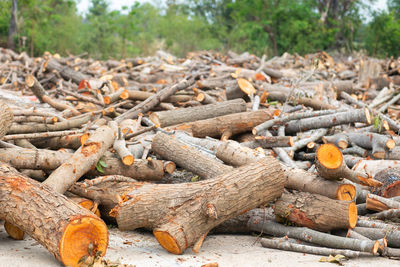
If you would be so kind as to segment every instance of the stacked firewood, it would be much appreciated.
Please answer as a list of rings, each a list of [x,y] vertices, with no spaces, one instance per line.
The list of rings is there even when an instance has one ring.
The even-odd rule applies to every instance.
[[[279,239],[262,239],[261,244],[266,247],[324,255],[343,255],[350,258],[369,254],[400,257],[400,232],[395,222],[381,222],[376,219],[397,219],[400,213],[400,169],[394,168],[400,158],[399,117],[400,60],[334,58],[323,52],[302,57],[287,54],[267,60],[247,53],[240,55],[230,52],[226,55],[208,52],[192,53],[182,60],[160,50],[154,57],[101,61],[73,56],[65,58],[47,53],[43,57],[34,58],[5,49],[0,49],[0,214],[9,236],[22,240],[25,232],[43,245],[64,265],[77,266],[86,256],[105,255],[108,243],[108,231],[105,222],[117,224],[120,230],[149,229],[163,248],[174,254],[182,254],[189,246],[197,253],[208,233],[250,233],[255,231],[274,236]]]

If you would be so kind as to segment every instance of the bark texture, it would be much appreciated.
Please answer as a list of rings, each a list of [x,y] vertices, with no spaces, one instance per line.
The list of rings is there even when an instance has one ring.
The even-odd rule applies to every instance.
[[[0,102],[0,141],[6,133],[7,133],[11,126],[13,121],[14,116],[12,111],[7,104],[1,101]]]

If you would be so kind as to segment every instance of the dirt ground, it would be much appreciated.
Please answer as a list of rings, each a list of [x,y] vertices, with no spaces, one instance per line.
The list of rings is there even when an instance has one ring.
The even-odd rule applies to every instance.
[[[281,267],[286,266],[313,266],[336,266],[331,263],[323,263],[319,262],[320,256],[311,255],[300,253],[288,252],[263,248],[257,240],[256,236],[216,235],[207,237],[200,252],[196,255],[189,248],[184,255],[173,255],[168,253],[163,249],[159,245],[151,233],[145,233],[136,231],[120,232],[118,229],[114,228],[110,230],[110,241],[107,253],[106,258],[116,262],[135,265],[139,267],[144,266],[191,266],[198,267],[207,263],[218,262],[219,266],[242,266],[277,266]],[[26,238],[22,241],[16,241],[9,238],[2,225],[0,228],[0,267],[23,267],[38,266],[42,267],[53,266],[62,266],[48,251],[34,240],[30,238]],[[400,261],[396,261],[378,257],[366,257],[350,260],[344,263],[346,267],[395,266],[400,266]]]

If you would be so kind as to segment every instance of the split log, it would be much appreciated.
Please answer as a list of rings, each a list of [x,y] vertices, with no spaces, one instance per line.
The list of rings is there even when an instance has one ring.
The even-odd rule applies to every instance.
[[[383,184],[382,186],[378,188],[373,188],[375,189],[371,192],[373,193],[386,198],[390,198],[398,196],[400,196],[400,167],[394,167],[390,168],[384,169],[375,174],[374,179],[381,182]]]
[[[289,193],[284,192],[281,197],[275,202],[274,209],[276,215],[284,221],[290,221],[300,226],[304,226],[315,230],[327,232],[336,229],[344,229],[353,228],[356,226],[357,218],[357,209],[355,203],[331,199],[321,195],[303,192]]]
[[[332,235],[303,227],[291,227],[282,225],[273,221],[258,217],[252,217],[248,224],[249,228],[255,231],[260,232],[278,237],[282,237],[287,236],[287,237],[299,239],[307,242],[314,243],[326,247],[344,249],[348,249],[356,251],[367,252],[371,253],[376,254],[378,250],[380,245],[378,241],[374,241],[351,239]]]
[[[333,126],[352,123],[356,122],[360,122],[364,123],[371,124],[371,116],[367,108],[361,109],[353,110],[345,112],[341,112],[334,114],[319,116],[315,118],[307,118],[288,122],[286,128],[286,132],[289,134],[298,132],[305,131],[312,129],[325,128],[329,128]]]
[[[172,129],[186,131],[192,133],[193,136],[198,137],[204,137],[208,136],[213,137],[218,137],[222,136],[221,139],[226,141],[230,136],[252,130],[251,129],[255,126],[271,118],[272,117],[271,113],[265,110],[258,110],[260,111],[245,112],[221,116],[219,117],[188,123],[186,123],[172,127]]]
[[[335,145],[331,144],[323,144],[318,148],[316,156],[316,162],[315,162],[317,170],[320,176],[326,179],[333,180],[341,180],[345,178],[353,182],[364,185],[377,187],[382,185],[381,183],[371,178],[364,173],[358,172],[353,171],[349,169],[344,161],[343,156],[339,149]]]
[[[33,75],[29,74],[25,77],[25,82],[27,86],[31,89],[34,94],[40,101],[48,104],[58,110],[62,111],[66,110],[70,110],[71,111],[73,115],[77,115],[81,114],[80,112],[73,107],[55,100],[49,97],[47,93],[39,82]]]
[[[183,168],[196,174],[200,176],[205,179],[209,179],[231,170],[231,167],[227,166],[212,159],[202,154],[194,148],[191,147],[180,141],[176,140],[173,136],[169,136],[163,133],[157,133],[153,139],[152,144],[152,150],[157,154],[164,158],[172,161]]]
[[[43,183],[53,188],[57,192],[63,193],[93,166],[95,165],[107,149],[113,144],[116,134],[109,126],[102,126],[97,129],[81,147],[74,153],[72,157],[65,162],[52,173]]]
[[[169,185],[157,185],[145,184],[128,194],[132,196],[130,199],[118,205],[113,211],[118,223],[118,227],[122,230],[135,229],[141,227],[150,228],[161,245],[168,251],[175,254],[182,254],[186,248],[194,244],[194,252],[198,251],[205,237],[210,230],[221,223],[237,216],[247,210],[260,206],[280,196],[283,192],[284,180],[279,163],[273,157],[267,157],[255,163],[237,169],[212,179],[194,183]]]
[[[12,111],[6,103],[0,101],[0,141],[6,133],[7,133],[11,126],[13,121],[14,116]]]
[[[377,240],[379,239],[386,238],[387,240],[387,245],[390,247],[394,247],[399,248],[400,246],[400,231],[391,229],[388,230],[384,229],[376,228],[360,227],[356,226],[353,230],[373,240]]]
[[[372,194],[368,194],[366,200],[366,208],[370,210],[379,211],[381,211],[391,209],[399,209],[400,207],[400,202],[393,199],[382,197]]]
[[[212,118],[230,114],[238,113],[246,111],[246,102],[242,99],[237,99],[233,100],[221,102],[214,104],[204,105],[196,107],[157,112],[152,113],[149,118],[156,124],[161,127],[165,127],[178,124]]]
[[[277,240],[262,238],[261,241],[262,246],[267,248],[278,249],[286,251],[291,251],[309,254],[323,255],[327,256],[332,255],[342,255],[349,258],[357,258],[362,254],[358,251],[348,250],[335,249],[322,247],[311,246],[302,244],[293,243],[284,239],[279,239]]]
[[[79,266],[78,262],[83,256],[88,255],[94,256],[97,252],[102,256],[106,253],[108,242],[108,232],[107,227],[102,220],[89,211],[81,207],[69,200],[64,196],[57,193],[46,186],[21,175],[14,169],[4,164],[0,164],[0,180],[1,184],[0,217],[25,232],[45,247],[60,261],[67,266]]]

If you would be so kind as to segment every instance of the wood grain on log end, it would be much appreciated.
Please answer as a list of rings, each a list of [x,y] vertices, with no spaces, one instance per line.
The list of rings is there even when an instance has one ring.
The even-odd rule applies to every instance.
[[[105,255],[108,243],[108,230],[106,224],[99,218],[87,216],[79,216],[69,222],[66,226],[60,241],[59,253],[61,260],[65,266],[79,266],[78,262],[84,255],[94,255],[98,252],[101,256]]]
[[[132,155],[128,155],[124,157],[123,157],[122,161],[124,165],[129,166],[133,164],[134,162],[134,157]]]
[[[343,159],[342,153],[340,151],[335,145],[331,144],[324,144],[319,147],[316,154],[317,158],[321,165],[328,169],[336,169],[340,167],[342,165]]]
[[[169,174],[172,174],[176,169],[176,164],[174,162],[170,161],[165,161],[164,164],[164,171]]]
[[[354,185],[350,184],[343,184],[339,186],[336,194],[337,196],[336,198],[339,200],[349,201],[353,201],[356,195],[356,189]]]
[[[187,248],[182,249],[180,248],[178,243],[176,239],[166,231],[164,231],[154,230],[153,233],[160,245],[166,250],[171,253],[179,255],[183,253],[184,249],[186,249]]]
[[[18,227],[12,224],[7,221],[5,221],[4,226],[5,229],[8,234],[12,239],[17,240],[23,240],[24,238],[25,232]]]
[[[366,121],[367,124],[371,124],[372,120],[371,119],[371,114],[368,109],[369,108],[364,108],[364,110]]]
[[[348,213],[349,219],[349,228],[354,228],[356,225],[358,216],[357,207],[355,203],[356,202],[350,202],[349,205]]]

